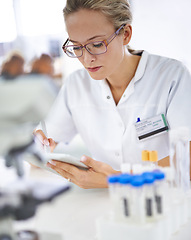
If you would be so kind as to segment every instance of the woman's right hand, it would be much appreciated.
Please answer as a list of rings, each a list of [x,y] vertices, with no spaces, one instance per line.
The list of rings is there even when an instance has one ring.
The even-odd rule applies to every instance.
[[[38,129],[39,130],[35,130],[33,133],[37,138],[43,145],[51,147],[50,148],[50,149],[52,153],[55,148],[57,144],[52,138],[47,138],[45,134],[44,134],[42,130]]]

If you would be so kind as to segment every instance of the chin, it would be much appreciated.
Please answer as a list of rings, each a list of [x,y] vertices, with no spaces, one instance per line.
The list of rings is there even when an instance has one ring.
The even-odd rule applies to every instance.
[[[102,80],[106,78],[107,77],[102,74],[94,73],[88,71],[89,74],[92,79],[97,80]]]

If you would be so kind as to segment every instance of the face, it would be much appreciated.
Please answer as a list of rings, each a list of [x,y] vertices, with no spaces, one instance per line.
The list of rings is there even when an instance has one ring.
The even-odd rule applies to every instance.
[[[115,31],[114,27],[102,13],[97,11],[92,11],[83,9],[69,15],[66,20],[66,27],[68,32],[69,38],[74,44],[80,44],[84,45],[93,41],[101,41],[105,40],[112,35]],[[79,60],[87,70],[92,78],[96,80],[105,79],[103,78],[108,78],[117,72],[120,68],[120,64],[123,62],[125,49],[124,45],[123,34],[119,34],[107,47],[107,52],[103,54],[99,55],[93,55],[89,53],[86,49],[83,49],[83,55],[77,59]]]

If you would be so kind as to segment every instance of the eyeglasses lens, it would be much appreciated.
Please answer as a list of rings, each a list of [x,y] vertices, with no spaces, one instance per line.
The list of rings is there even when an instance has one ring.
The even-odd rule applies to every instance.
[[[84,46],[71,45],[65,46],[65,50],[66,54],[70,57],[78,57],[82,56],[83,52],[83,48],[85,47],[86,49],[90,54],[97,55],[105,53],[107,50],[107,48],[104,42],[102,41],[96,41],[98,42],[94,42],[87,44],[83,47]]]

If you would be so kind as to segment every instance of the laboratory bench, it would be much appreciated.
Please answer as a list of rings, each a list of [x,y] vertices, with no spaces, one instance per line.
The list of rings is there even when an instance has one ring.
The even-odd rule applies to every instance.
[[[26,221],[16,223],[15,226],[16,230],[23,229],[27,229],[34,230],[42,234],[44,236],[48,236],[44,238],[42,237],[42,240],[47,239],[45,240],[53,239],[52,237],[48,238],[50,236],[56,234],[54,240],[98,240],[96,230],[96,220],[100,217],[110,212],[111,206],[109,196],[108,189],[82,189],[71,183],[67,183],[71,186],[70,190],[69,190],[52,201],[52,202],[44,204],[38,208],[36,214],[33,218]],[[62,181],[66,184],[66,180],[54,174],[44,170],[36,168],[31,169],[30,178],[33,179],[45,179],[53,181]],[[179,231],[171,236],[170,240],[191,240],[191,218],[185,225],[181,227]]]

